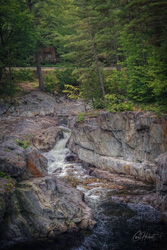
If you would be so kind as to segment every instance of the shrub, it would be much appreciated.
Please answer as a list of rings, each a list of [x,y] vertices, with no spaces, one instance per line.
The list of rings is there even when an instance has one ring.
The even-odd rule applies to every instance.
[[[57,77],[54,71],[49,71],[44,75],[44,79],[45,89],[47,92],[54,92],[52,91],[57,90],[58,87],[57,82],[58,82]]]
[[[83,121],[85,117],[85,113],[83,111],[81,114],[80,112],[77,116],[76,122],[82,122]]]
[[[28,140],[23,141],[18,139],[14,140],[16,141],[18,145],[25,149],[31,145],[30,141]]]
[[[73,69],[64,69],[62,70],[56,70],[57,77],[58,81],[58,86],[60,91],[64,90],[65,89],[65,85],[69,85],[78,86],[78,83],[77,78],[73,73]]]
[[[16,91],[20,90],[20,87],[15,84],[12,80],[7,77],[3,83],[1,83],[0,88],[0,93],[1,95],[5,94],[3,95],[14,96],[16,92]]]
[[[79,91],[79,87],[77,87],[70,85],[65,85],[64,88],[65,86],[65,90],[61,91],[66,94],[68,98],[73,99],[77,99],[81,98],[82,93]]]
[[[107,106],[108,111],[113,112],[130,111],[134,110],[133,109],[133,105],[134,106],[133,102],[126,99],[125,98],[124,96],[118,96],[114,94],[108,94],[107,96],[106,94]]]
[[[15,82],[16,81],[34,81],[35,79],[35,73],[30,69],[20,69],[18,70],[12,70],[12,76]]]

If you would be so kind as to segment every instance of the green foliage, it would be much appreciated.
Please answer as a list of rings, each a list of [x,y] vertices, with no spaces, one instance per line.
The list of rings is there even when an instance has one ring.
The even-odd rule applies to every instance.
[[[103,109],[105,107],[104,100],[105,99],[99,98],[93,98],[92,101],[92,107],[95,109]]]
[[[45,90],[48,92],[52,92],[56,90],[57,90],[58,86],[58,82],[56,74],[54,71],[48,71],[44,76]]]
[[[114,94],[110,94],[106,95],[107,104],[107,108],[110,112],[114,112],[129,111],[133,111],[133,106],[134,106],[133,102],[127,100],[126,101],[124,96],[117,96]]]
[[[104,100],[102,94],[101,88],[99,82],[99,80],[96,69],[95,68],[93,64],[91,67],[87,68],[83,68],[75,69],[74,72],[75,76],[78,78],[78,82],[80,82],[80,92],[82,97],[86,103],[91,103],[92,107],[95,108],[104,108]]]
[[[159,113],[163,112],[167,112],[167,45],[166,41],[167,33],[167,5],[166,1],[133,0],[129,1],[117,0],[110,1],[96,0],[80,0],[76,1],[68,0],[50,0],[46,1],[42,0],[18,1],[7,0],[1,2],[0,19],[0,68],[1,92],[5,94],[13,95],[18,88],[14,81],[32,81],[34,76],[28,71],[24,70],[7,74],[5,72],[7,67],[10,73],[11,66],[21,63],[27,63],[27,59],[35,52],[39,52],[49,46],[55,46],[58,56],[62,57],[57,60],[71,67],[47,73],[44,77],[46,91],[51,92],[55,90],[64,92],[71,98],[77,99],[82,96],[86,103],[91,103],[93,108],[105,108],[105,103],[104,92],[106,93],[107,103],[107,108],[112,111],[118,111],[131,110],[135,103],[141,107],[154,110]],[[103,72],[104,66],[115,67],[116,71],[110,69]]]
[[[0,172],[0,178],[5,178],[6,176],[7,175],[3,172]]]
[[[14,96],[17,91],[20,90],[19,86],[10,79],[10,77],[6,76],[5,75],[5,80],[4,78],[3,83],[0,84],[0,94],[3,95],[7,95],[12,97],[13,96]]]
[[[0,178],[4,178],[7,179],[12,180],[10,176],[5,174],[5,173],[1,171],[0,174]]]
[[[141,104],[140,106],[140,110],[148,111],[152,111],[159,117],[163,117],[161,116],[165,113],[167,113],[167,105],[160,105],[156,103],[152,103],[154,104]]]
[[[31,145],[30,140],[24,140],[24,141],[17,139],[15,139],[15,140],[19,146],[20,146],[25,149],[29,147]]]
[[[12,70],[12,76],[14,80],[14,81],[18,82],[23,81],[34,81],[35,79],[35,75],[34,71],[33,71],[30,69],[19,69],[17,70]]]
[[[5,184],[5,188],[7,191],[11,191],[12,190],[14,186],[12,182],[8,182]]]
[[[86,112],[82,112],[77,115],[77,117],[76,122],[80,122],[85,121],[83,120],[87,117],[88,118],[94,118],[98,117],[98,112],[93,110],[93,111]]]
[[[7,183],[4,184],[4,188],[6,191],[10,191],[14,188],[14,184],[11,177],[10,176],[5,174],[4,172],[0,172],[0,178],[4,178],[7,179]]]
[[[79,87],[77,87],[70,85],[65,85],[65,90],[63,90],[63,94],[64,92],[66,94],[68,98],[73,99],[80,99],[82,95],[83,94],[79,91]]]
[[[5,1],[1,1],[0,18],[1,35],[0,44],[0,71],[6,67],[15,66],[19,63],[25,62],[30,55],[33,51],[35,43],[36,36],[36,32],[34,31],[33,20],[31,15],[29,15],[26,1],[17,1],[7,0]]]
[[[71,88],[66,86],[74,86],[75,89],[75,86],[79,86],[78,85],[77,77],[73,74],[73,69],[66,68],[68,69],[59,69],[47,71],[47,72],[44,76],[45,90],[49,92],[53,92],[55,90],[59,92],[61,92],[67,93],[68,91],[66,92],[67,88]],[[64,91],[65,89],[65,92]]]
[[[75,74],[73,74],[73,69],[67,68],[68,69],[64,69],[56,70],[57,80],[58,78],[58,87],[60,91],[64,90],[65,89],[65,85],[79,86],[78,85],[78,80]]]
[[[97,112],[93,110],[93,111],[86,112],[86,116],[91,117],[89,118],[94,118],[98,117],[98,112]]]
[[[77,116],[76,122],[80,122],[84,121],[85,117],[85,113],[83,111],[81,114],[80,112]]]

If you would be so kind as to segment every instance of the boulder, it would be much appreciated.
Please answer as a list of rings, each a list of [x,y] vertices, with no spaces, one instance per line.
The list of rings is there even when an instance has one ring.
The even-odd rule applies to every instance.
[[[31,175],[33,177],[41,177],[47,175],[48,171],[47,169],[48,167],[47,163],[48,163],[47,159],[37,150],[35,149],[30,149],[32,148],[28,149],[26,153],[27,155],[27,166],[29,174],[29,176]]]
[[[40,151],[33,147],[30,147],[25,150],[25,149],[18,145],[14,142],[8,141],[6,141],[0,144],[0,171],[13,178],[16,178],[17,180],[28,179],[32,177],[41,177],[47,175],[47,160],[40,152]]]
[[[7,141],[0,144],[0,172],[2,172],[14,178],[20,177],[26,170],[26,157],[24,153],[24,149],[16,144],[16,143],[9,141]]]
[[[80,191],[78,191],[52,176],[46,176],[48,177],[37,178],[33,178],[29,180],[19,182],[13,195],[6,211],[5,216],[0,228],[0,244],[3,246],[7,244],[13,244],[18,242],[49,237],[53,238],[60,233],[76,231],[80,229],[86,229],[91,228],[95,225],[95,221],[93,220],[91,210],[82,200],[82,195]]]
[[[14,141],[17,139],[28,142],[33,145],[40,150],[45,151],[47,151],[51,149],[55,144],[56,140],[58,140],[62,135],[62,131],[61,129],[57,127],[58,123],[57,119],[53,117],[33,117],[29,118],[17,117],[2,117],[4,118],[0,120],[0,140],[2,136],[2,141],[8,141],[6,140]]]

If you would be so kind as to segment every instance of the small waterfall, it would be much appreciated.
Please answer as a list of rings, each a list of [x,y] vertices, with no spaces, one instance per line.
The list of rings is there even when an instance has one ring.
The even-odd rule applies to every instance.
[[[61,172],[60,173],[59,175],[61,176],[66,175],[66,172],[68,165],[72,165],[65,162],[66,155],[67,156],[70,152],[71,151],[67,148],[65,148],[67,142],[70,136],[70,130],[66,129],[63,132],[63,138],[58,141],[53,149],[48,152],[43,154],[47,159],[48,161],[48,173],[51,174],[57,171]]]

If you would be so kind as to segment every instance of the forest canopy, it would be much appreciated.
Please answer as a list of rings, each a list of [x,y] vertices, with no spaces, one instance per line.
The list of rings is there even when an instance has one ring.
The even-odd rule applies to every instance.
[[[15,1],[9,0],[0,0],[0,77],[1,91],[9,86],[10,90],[15,85],[12,74],[12,67],[19,66],[36,65],[38,74],[39,86],[41,90],[47,89],[47,82],[43,76],[41,66],[40,55],[40,51],[52,45],[56,50],[59,66],[65,68],[69,72],[57,72],[55,78],[50,76],[50,85],[52,90],[57,87],[57,81],[59,81],[59,90],[63,91],[73,98],[82,98],[87,102],[91,103],[94,108],[106,108],[112,112],[128,110],[141,109],[153,110],[157,112],[167,112],[167,45],[166,41],[167,35],[167,0],[161,0],[76,0],[19,0]]]

